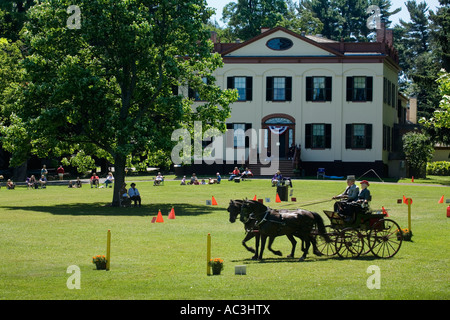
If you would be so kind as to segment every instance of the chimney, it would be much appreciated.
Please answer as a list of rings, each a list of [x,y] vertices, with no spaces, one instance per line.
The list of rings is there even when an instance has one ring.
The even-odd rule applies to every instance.
[[[409,101],[409,107],[407,110],[407,120],[412,123],[415,124],[417,124],[417,104],[418,102],[417,97],[411,97]]]
[[[209,32],[211,33],[211,37],[210,38],[213,43],[217,43],[218,42],[217,39],[217,32],[213,31]]]
[[[270,28],[264,27],[261,28],[261,33],[263,33],[270,30]]]
[[[377,42],[384,43],[385,43],[389,46],[393,47],[394,43],[392,42],[394,41],[393,36],[393,29],[386,29],[385,24],[383,23],[381,23],[381,28],[379,29],[377,29]]]
[[[383,23],[381,23],[381,28],[376,30],[377,36],[377,42],[383,43],[384,42],[385,42],[386,35],[386,31],[385,24]]]

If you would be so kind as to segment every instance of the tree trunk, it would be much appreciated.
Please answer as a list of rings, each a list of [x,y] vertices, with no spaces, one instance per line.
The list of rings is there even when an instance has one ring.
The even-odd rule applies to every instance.
[[[125,175],[126,157],[122,155],[118,154],[114,157],[115,174],[114,172],[114,191],[113,195],[112,206],[118,207],[120,203],[119,199],[120,195],[120,190],[122,186],[125,181]]]

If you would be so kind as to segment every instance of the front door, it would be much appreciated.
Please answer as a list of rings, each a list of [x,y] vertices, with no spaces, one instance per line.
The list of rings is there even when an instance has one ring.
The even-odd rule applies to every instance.
[[[272,141],[273,138],[278,138],[278,142],[276,145],[278,149],[278,155],[280,159],[285,159],[289,157],[289,149],[292,144],[295,144],[295,124],[292,117],[285,115],[281,116],[277,115],[275,116],[270,116],[263,119],[262,127],[266,130],[267,137],[266,142],[268,150],[272,156],[276,155],[271,151]]]

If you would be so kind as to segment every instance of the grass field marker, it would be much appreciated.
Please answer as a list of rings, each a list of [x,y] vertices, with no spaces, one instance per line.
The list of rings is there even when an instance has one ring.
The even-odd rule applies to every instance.
[[[211,275],[211,268],[210,264],[211,256],[211,237],[210,233],[208,233],[207,238],[207,258],[206,256],[207,264],[207,274],[208,276]]]
[[[107,245],[106,262],[106,271],[109,271],[110,269],[110,255],[111,237],[111,233],[110,229],[108,229],[107,236]]]

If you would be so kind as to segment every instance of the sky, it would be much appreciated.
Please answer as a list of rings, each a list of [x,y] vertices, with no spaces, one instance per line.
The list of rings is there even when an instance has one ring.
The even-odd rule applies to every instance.
[[[402,11],[394,16],[390,17],[393,22],[392,26],[399,23],[398,22],[401,18],[405,21],[409,21],[409,15],[405,5],[406,0],[391,0],[392,5],[391,10],[393,10],[399,7],[402,7]],[[214,19],[221,25],[225,24],[221,21],[222,15],[222,10],[225,5],[231,2],[238,2],[231,0],[207,0],[208,6],[216,9],[216,15],[212,17],[214,21]],[[428,4],[429,8],[435,11],[438,6],[439,8],[439,0],[426,0],[427,5]],[[417,0],[417,4],[424,1]]]

